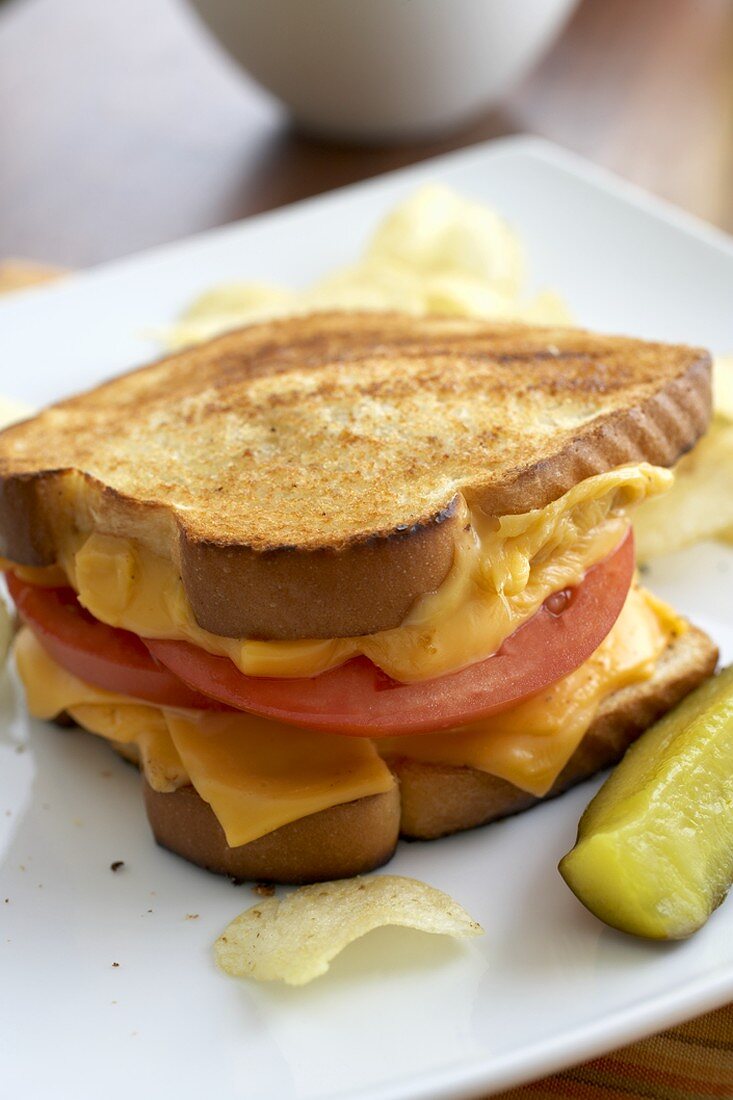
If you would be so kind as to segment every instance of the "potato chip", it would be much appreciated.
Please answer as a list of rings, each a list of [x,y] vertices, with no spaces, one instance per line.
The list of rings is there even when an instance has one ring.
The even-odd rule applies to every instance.
[[[319,281],[300,295],[300,302],[309,308],[324,309],[368,309],[397,310],[419,314],[425,312],[425,293],[419,274],[404,266],[387,260],[368,260],[338,270]]]
[[[8,397],[0,396],[0,429],[8,426],[29,416],[33,413],[33,409],[25,403]]]
[[[733,356],[715,358],[713,371],[714,419],[708,432],[688,455],[684,456],[675,468],[675,485],[665,495],[644,503],[635,514],[634,520],[637,554],[641,561],[688,546],[707,538],[716,538],[733,543]]]
[[[427,277],[424,282],[423,297],[426,312],[491,319],[511,320],[516,318],[518,311],[517,303],[513,299],[484,280],[472,275],[455,271],[444,271]]]
[[[714,409],[716,416],[722,417],[727,420],[733,422],[733,356],[717,357],[714,363],[713,374]]]
[[[465,937],[481,935],[483,930],[458,903],[441,891],[418,880],[394,875],[361,877],[301,887],[281,901],[275,898],[264,900],[241,914],[230,923],[214,945],[215,958],[219,967],[231,976],[252,978],[259,981],[282,981],[291,985],[302,985],[327,972],[331,960],[354,940],[379,927],[397,925],[429,933]]]
[[[496,212],[440,185],[425,186],[389,213],[376,230],[361,259],[349,267],[339,269],[304,290],[294,291],[273,284],[242,282],[215,287],[197,299],[174,325],[160,335],[171,350],[195,344],[239,326],[305,312],[329,310],[397,310],[418,315],[435,313],[531,323],[568,323],[568,311],[558,296],[549,291],[527,300],[523,295],[524,256],[519,238]]]
[[[675,469],[675,483],[668,493],[643,503],[633,516],[638,559],[642,561],[685,547],[703,539],[717,537],[733,525],[733,423],[717,417],[709,431],[688,455],[679,462]]]
[[[367,250],[367,258],[391,259],[426,275],[441,272],[456,272],[483,280],[500,293],[512,299],[519,294],[524,278],[524,254],[519,238],[496,212],[483,204],[466,199],[447,187],[433,184],[425,186],[393,210],[378,227]]]
[[[168,352],[176,352],[191,347],[220,335],[232,328],[231,317],[217,318],[207,322],[195,323],[180,322],[165,328],[159,328],[147,330],[146,335],[164,345]]]
[[[297,292],[272,284],[253,282],[240,282],[214,287],[195,300],[182,315],[177,323],[158,334],[171,351],[203,342],[232,329],[257,321],[268,320],[292,312],[298,300]]]
[[[545,289],[527,303],[520,306],[517,319],[529,324],[566,326],[576,324],[573,316],[567,305],[560,295],[553,290]]]
[[[198,322],[229,314],[236,317],[249,312],[256,312],[282,306],[289,303],[296,297],[295,292],[277,285],[260,282],[238,282],[214,287],[199,297],[183,314],[183,321]]]

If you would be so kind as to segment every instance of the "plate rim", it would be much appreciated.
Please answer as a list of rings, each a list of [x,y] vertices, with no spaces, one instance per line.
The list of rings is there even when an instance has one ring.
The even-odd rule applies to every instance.
[[[733,994],[733,963],[720,975],[716,975],[712,983],[707,979],[700,978],[679,988],[674,994],[665,993],[640,1003],[633,1011],[621,1009],[614,1011],[611,1029],[598,1020],[561,1038],[536,1043],[526,1052],[513,1053],[503,1056],[487,1055],[486,1059],[461,1073],[447,1067],[414,1077],[397,1088],[388,1085],[341,1093],[338,1100],[479,1100],[483,1100],[501,1091],[538,1081],[642,1040],[728,1004]],[[656,1005],[660,1007],[659,1015],[651,1017]]]

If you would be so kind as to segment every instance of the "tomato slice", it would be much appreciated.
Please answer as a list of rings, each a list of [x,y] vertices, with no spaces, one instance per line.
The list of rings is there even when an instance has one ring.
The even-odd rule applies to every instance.
[[[580,585],[567,591],[566,599],[554,593],[529,621],[512,634],[494,656],[453,674],[428,681],[406,684],[394,681],[363,657],[312,678],[286,679],[247,677],[227,658],[215,656],[185,641],[145,640],[150,652],[186,683],[236,708],[295,725],[350,735],[376,737],[446,729],[505,710],[574,671],[597,649],[619,616],[632,581],[635,561],[632,531],[610,556],[590,569]]]
[[[12,573],[6,573],[6,583],[21,617],[53,659],[65,669],[88,683],[113,692],[125,694],[160,705],[206,709],[230,709],[223,703],[191,688],[154,658],[136,634],[103,624],[83,608],[71,588],[48,588],[29,584]]]

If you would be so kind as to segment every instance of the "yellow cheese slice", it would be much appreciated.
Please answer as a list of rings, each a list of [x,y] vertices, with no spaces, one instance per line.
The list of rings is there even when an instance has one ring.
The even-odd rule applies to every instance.
[[[363,653],[388,674],[401,682],[418,682],[458,670],[495,653],[508,636],[535,613],[550,593],[579,583],[587,570],[617,548],[629,528],[628,507],[667,489],[673,480],[669,471],[646,464],[624,466],[586,479],[546,507],[519,516],[489,517],[464,502],[465,520],[457,540],[452,568],[437,592],[421,597],[400,627],[361,637],[284,642],[226,638],[205,631],[196,623],[176,565],[137,542],[105,534],[61,533],[61,563],[82,602],[100,621],[133,631],[143,637],[186,640],[211,653],[226,656],[246,675],[285,677],[312,676]],[[48,572],[39,571],[39,583],[48,582]]]
[[[138,751],[138,762],[150,786],[157,791],[170,792],[191,782],[190,777],[171,737],[164,713],[158,707],[129,703],[122,705],[85,704],[68,706],[67,710],[76,723],[86,730],[120,745],[134,745]]]
[[[33,717],[50,720],[71,706],[87,704],[108,706],[129,704],[136,701],[125,695],[106,691],[86,683],[64,669],[54,661],[27,627],[23,627],[16,636],[14,643],[14,654],[17,668],[24,686],[28,708]]]
[[[57,665],[26,627],[15,640],[16,663],[25,688],[28,708],[35,717],[49,719],[66,710],[84,728],[116,743],[137,746],[146,779],[157,790],[170,792],[188,781],[211,806],[231,846],[241,845],[292,821],[333,806],[390,790],[396,782],[371,740],[301,730],[244,713],[218,713],[160,708],[88,685]]]
[[[136,747],[140,765],[150,785],[158,791],[172,791],[190,781],[168,731],[163,712],[158,707],[89,685],[61,667],[50,657],[27,628],[23,628],[16,638],[14,648],[16,664],[24,686],[28,709],[35,718],[50,719],[65,711],[83,728],[117,744]]]
[[[368,738],[352,738],[298,729],[250,715],[194,712],[183,713],[167,710],[166,717],[170,734],[199,795],[210,804],[232,847],[247,843],[288,823],[335,805],[391,790],[396,781]]]
[[[664,604],[640,588],[632,588],[619,618],[604,642],[582,666],[538,695],[502,713],[453,731],[382,739],[378,743],[380,752],[387,761],[399,757],[425,762],[472,767],[504,779],[538,797],[546,794],[588,730],[603,699],[615,690],[651,678],[657,659],[669,643],[670,637],[687,629],[686,623]]]

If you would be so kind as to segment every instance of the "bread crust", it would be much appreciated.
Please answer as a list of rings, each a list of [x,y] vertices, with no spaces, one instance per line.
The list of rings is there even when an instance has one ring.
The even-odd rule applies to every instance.
[[[398,626],[416,599],[440,586],[450,567],[461,496],[495,516],[546,506],[582,479],[632,461],[671,466],[703,434],[710,417],[710,357],[703,350],[560,329],[392,314],[316,314],[251,326],[107,383],[0,433],[0,554],[21,565],[51,565],[65,526],[134,538],[177,564],[198,623],[218,635],[271,639],[356,636]]]
[[[385,863],[393,852],[398,838],[433,839],[512,815],[542,801],[507,782],[475,769],[397,760],[389,763],[400,784],[390,792],[365,798],[305,817],[249,844],[229,849],[221,827],[210,808],[189,785],[169,794],[154,792],[143,779],[145,805],[157,842],[202,867],[238,878],[289,883],[325,880],[356,875]],[[646,682],[621,689],[604,700],[591,727],[546,798],[551,798],[617,761],[640,734],[714,671],[718,655],[716,646],[705,633],[693,628],[673,641],[659,659],[654,675]]]
[[[329,548],[305,552],[289,549],[260,554],[204,543],[180,542],[180,572],[198,625],[223,636],[278,639],[346,637],[373,633],[403,622],[418,596],[439,588],[451,568],[457,534],[464,517],[455,497],[441,513],[404,531],[396,531],[386,537],[365,539],[342,551]],[[252,594],[245,605],[243,593]],[[269,616],[263,603],[269,599]]]
[[[621,689],[604,699],[590,728],[547,795],[539,799],[503,780],[475,769],[403,760],[389,763],[400,782],[402,808],[401,836],[429,840],[491,822],[512,815],[557,795],[618,761],[636,738],[714,672],[718,657],[717,647],[705,633],[695,628],[691,628],[672,642],[659,659],[653,676],[647,681]]]
[[[228,846],[222,828],[208,804],[201,799],[192,786],[185,786],[171,793],[156,792],[143,780],[144,802],[157,843],[203,868],[241,880],[298,884],[349,877],[372,870],[391,859],[399,837],[400,802],[397,784],[386,793],[372,795],[301,818],[247,844],[234,848]]]

